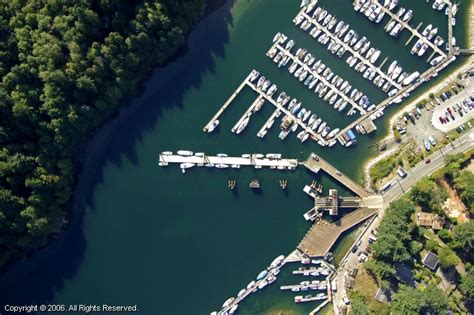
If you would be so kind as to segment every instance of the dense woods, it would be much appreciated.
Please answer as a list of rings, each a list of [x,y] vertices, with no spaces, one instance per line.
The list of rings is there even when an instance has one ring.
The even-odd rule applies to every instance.
[[[79,143],[113,111],[123,96],[135,93],[140,82],[153,66],[164,63],[184,42],[185,36],[200,13],[204,0],[78,0],[74,1],[52,0],[0,0],[0,266],[12,258],[45,244],[51,235],[60,231],[66,221],[66,205],[71,195],[74,173],[72,156]]]

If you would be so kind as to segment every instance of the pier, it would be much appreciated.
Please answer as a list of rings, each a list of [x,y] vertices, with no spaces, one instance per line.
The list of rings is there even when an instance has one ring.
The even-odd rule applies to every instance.
[[[344,43],[343,39],[339,37],[330,31],[329,30],[307,14],[306,14],[303,9],[300,13],[314,25],[323,31],[335,41],[343,46],[347,50],[345,51],[350,53],[364,63],[366,66],[370,68],[382,77],[386,81],[390,82],[390,84],[398,89],[402,86],[389,77],[386,73],[381,70],[382,65],[377,67],[373,64],[364,56],[355,50],[348,43]]]
[[[356,194],[361,197],[368,197],[369,193],[362,187],[347,176],[342,173],[329,163],[314,153],[311,153],[307,160],[303,162],[303,165],[314,173],[318,173],[321,169],[352,191]]]
[[[338,221],[334,223],[326,225],[322,225],[314,224],[305,236],[298,246],[298,249],[305,254],[311,257],[324,257],[330,250],[341,234],[345,231],[351,228],[374,215],[378,212],[378,209],[364,208],[360,208],[343,217]]]
[[[281,170],[295,170],[298,164],[298,159],[269,158],[267,157],[263,158],[257,157],[258,155],[253,154],[248,157],[238,157],[216,156],[196,156],[170,155],[160,154],[159,159],[161,166],[166,166],[171,163],[181,164],[182,163],[190,163],[203,166],[206,165],[213,165],[217,168],[226,168],[222,166],[230,167],[234,166],[254,166],[255,168],[268,167]]]
[[[239,126],[245,118],[249,117],[249,115],[259,103],[262,99],[262,98],[260,95],[251,105],[244,113],[234,126],[232,129],[232,132],[236,132]]]
[[[276,45],[272,45],[269,51],[275,48],[279,49],[280,51],[284,52],[284,54],[288,56],[301,67],[303,67],[308,73],[312,75],[329,88],[336,94],[341,97],[350,104],[352,108],[356,108],[362,115],[366,113],[365,109],[345,94],[339,89],[325,79],[322,75],[318,74],[313,70],[306,64],[301,60],[295,56],[288,50],[281,46],[277,40]]]
[[[392,20],[394,20],[402,25],[404,29],[406,29],[412,33],[412,34],[421,39],[425,38],[422,34],[418,32],[418,30],[410,26],[409,21],[405,22],[394,13],[380,3],[379,4],[379,0],[372,0],[372,3],[376,4],[381,10],[391,17]],[[428,44],[432,49],[445,58],[448,56],[448,55],[432,42],[427,40],[423,41]],[[447,22],[451,25],[451,19]],[[399,32],[402,32],[403,28],[402,30]]]
[[[218,119],[229,105],[245,86],[251,76],[251,72],[246,78],[233,93],[220,109],[217,112],[206,125],[203,129],[203,131],[207,132],[209,128],[213,123],[214,121]]]

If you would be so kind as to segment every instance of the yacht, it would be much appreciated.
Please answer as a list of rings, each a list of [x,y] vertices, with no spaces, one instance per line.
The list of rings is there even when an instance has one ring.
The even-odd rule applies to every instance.
[[[262,280],[258,286],[258,289],[262,289],[268,285],[268,282],[265,280],[263,280],[263,282]]]
[[[322,97],[327,91],[328,87],[326,86],[324,86],[321,91],[320,91],[318,95],[320,96],[318,97]]]
[[[397,17],[401,18],[404,13],[405,13],[406,9],[403,7],[401,7],[397,13]]]
[[[349,28],[349,24],[346,24],[337,35],[338,37],[339,38],[340,38],[346,33]]]
[[[440,62],[442,61],[443,57],[444,56],[439,56],[431,60],[430,65],[435,66]]]
[[[328,134],[330,130],[330,127],[324,127],[326,128],[322,131],[321,136],[325,138]]]
[[[406,22],[413,16],[413,12],[414,11],[410,10],[409,11],[408,10],[404,16],[403,16],[402,20],[405,22]]]
[[[390,33],[391,36],[396,37],[398,36],[400,32],[403,28],[402,24],[398,23],[393,29]]]
[[[342,47],[341,45],[341,47],[337,53],[338,58],[339,57],[342,57],[343,53],[344,54],[346,50],[343,45]]]
[[[219,153],[218,152],[217,157],[228,157],[228,155],[224,153]]]
[[[300,68],[297,68],[299,69],[295,71],[294,76],[294,77],[298,78],[301,74],[303,72],[304,68],[302,65]]]
[[[427,37],[431,31],[432,27],[432,24],[429,24],[429,25],[425,27],[426,28],[422,31],[422,35],[425,37]]]
[[[433,4],[432,3],[432,8],[436,10],[436,8],[437,10],[440,4],[441,4],[443,0],[435,0]]]
[[[418,52],[421,47],[423,43],[423,39],[421,38],[419,38],[415,44],[413,46],[410,52],[412,53],[410,54],[413,54],[418,53]]]
[[[418,56],[420,57],[423,56],[423,55],[429,47],[430,46],[426,43],[423,43],[423,44],[418,52]]]
[[[397,60],[396,60],[392,62],[389,67],[387,73],[389,75],[391,74],[397,65],[398,61],[397,63]]]
[[[320,13],[322,9],[321,7],[317,7],[315,11],[314,11],[312,15],[313,19],[316,19]]]
[[[230,308],[228,312],[230,312],[227,314],[231,315],[235,314],[235,313],[239,306],[240,305],[236,304],[234,305]]]
[[[389,3],[388,8],[390,11],[394,9],[398,4],[398,0],[391,0],[390,5]]]
[[[357,42],[359,38],[359,34],[356,32],[355,31],[354,35],[351,40],[349,44],[351,46],[352,46]]]
[[[266,79],[264,76],[261,76],[258,81],[256,86],[258,87],[256,88],[260,88],[262,86]]]
[[[337,34],[338,34],[343,27],[344,26],[344,22],[343,21],[339,21],[337,25],[336,26],[334,33]]]
[[[317,133],[321,133],[325,128],[326,126],[326,122],[322,122],[319,127],[317,131]]]
[[[299,80],[300,82],[304,80],[306,77],[308,73],[308,71],[306,70],[304,70],[299,77]]]
[[[316,119],[317,117],[317,115],[313,113],[310,117],[308,121],[308,125],[311,126]]]
[[[403,85],[408,85],[418,78],[420,74],[417,70],[416,72],[414,72],[407,77],[403,80]]]
[[[275,92],[277,88],[276,84],[273,84],[268,90],[266,94],[269,96],[270,96]]]
[[[393,28],[395,26],[396,22],[395,20],[392,20],[388,25],[386,29],[387,32],[390,32]]]
[[[322,25],[325,26],[328,24],[332,17],[332,15],[328,13],[325,19],[323,20]]]
[[[316,84],[318,81],[317,77],[316,79],[315,77],[313,80],[308,86],[309,89],[313,89]]]
[[[284,140],[288,135],[290,131],[286,131],[282,130],[279,134],[279,138],[282,140]]]
[[[345,36],[343,40],[344,42],[345,43],[349,42],[351,40],[355,33],[355,31],[351,29]]]
[[[338,109],[339,112],[343,111],[346,107],[348,104],[347,100],[346,102],[345,100],[340,106]]]
[[[228,299],[227,299],[222,306],[224,308],[228,307],[234,300],[236,298],[232,297]]]
[[[293,21],[296,26],[300,24],[304,19],[304,16],[300,15],[296,16],[293,20]]]
[[[321,82],[316,86],[316,88],[314,92],[317,93],[320,91],[324,84]]]
[[[359,53],[361,54],[365,54],[365,53],[369,48],[371,43],[372,42],[369,41],[365,42],[361,49]]]
[[[332,30],[333,29],[337,22],[337,18],[333,17],[330,21],[327,28],[328,30]]]
[[[397,80],[397,84],[398,82],[399,84],[404,81],[404,80],[408,75],[408,73],[407,72],[403,72],[398,78]]]
[[[330,139],[328,138],[333,138],[340,130],[341,129],[337,128],[333,130],[328,134],[327,138]]]
[[[428,40],[430,40],[436,35],[438,31],[438,27],[436,27],[432,29],[427,37]]]
[[[262,91],[266,91],[270,85],[271,83],[271,81],[270,80],[266,80],[263,85],[262,87]]]
[[[297,67],[298,67],[298,63],[297,62],[293,62],[293,63],[289,68],[289,72],[293,74]]]
[[[306,132],[307,131],[303,130],[299,132],[297,136],[297,139],[301,140]]]
[[[311,125],[311,128],[313,131],[316,130],[317,127],[321,124],[322,120],[323,119],[319,118]]]
[[[338,109],[342,102],[343,102],[343,98],[339,98],[335,104],[334,105],[334,109]]]
[[[210,133],[214,131],[218,125],[219,125],[220,121],[216,119],[216,121],[215,119],[209,127],[208,126],[207,132]]]
[[[437,35],[434,41],[434,44],[438,46],[441,46],[444,42],[444,40],[441,36]]]
[[[311,110],[307,110],[304,114],[302,118],[303,123],[304,122],[308,119],[311,114]]]
[[[306,141],[309,137],[309,133],[305,133],[301,139],[301,141],[302,143]]]
[[[254,80],[259,76],[259,72],[255,70],[252,70],[250,80],[250,82],[256,81]]]
[[[313,75],[309,75],[304,82],[304,85],[306,86],[310,85],[308,84],[311,83],[313,79]]]
[[[286,45],[285,47],[287,51],[288,50],[289,50],[294,46],[295,42],[294,40],[290,40]]]
[[[279,31],[274,37],[272,41],[274,43],[280,38],[281,34]]]
[[[320,14],[317,19],[317,22],[321,22],[328,14],[329,13],[325,10],[323,10]]]
[[[184,150],[178,150],[177,153],[178,155],[185,156],[192,156],[193,154],[193,152],[192,151]]]

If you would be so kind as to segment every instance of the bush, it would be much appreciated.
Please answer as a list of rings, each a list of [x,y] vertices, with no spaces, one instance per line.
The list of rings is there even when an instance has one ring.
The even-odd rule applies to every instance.
[[[438,243],[436,241],[429,239],[427,240],[426,240],[424,248],[428,251],[435,252],[436,252],[438,247]]]
[[[446,243],[450,243],[452,241],[452,237],[451,233],[447,230],[445,229],[443,229],[438,232],[438,236],[442,241]]]

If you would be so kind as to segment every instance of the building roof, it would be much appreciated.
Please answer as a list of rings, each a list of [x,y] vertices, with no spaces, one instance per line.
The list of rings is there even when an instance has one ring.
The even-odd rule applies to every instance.
[[[443,228],[445,222],[444,218],[436,214],[424,212],[418,212],[416,216],[416,222],[418,226],[428,227],[433,229],[435,230],[439,230]]]
[[[432,270],[435,270],[439,262],[439,259],[437,255],[429,251],[424,255],[424,256],[422,260],[423,265],[424,265]]]

